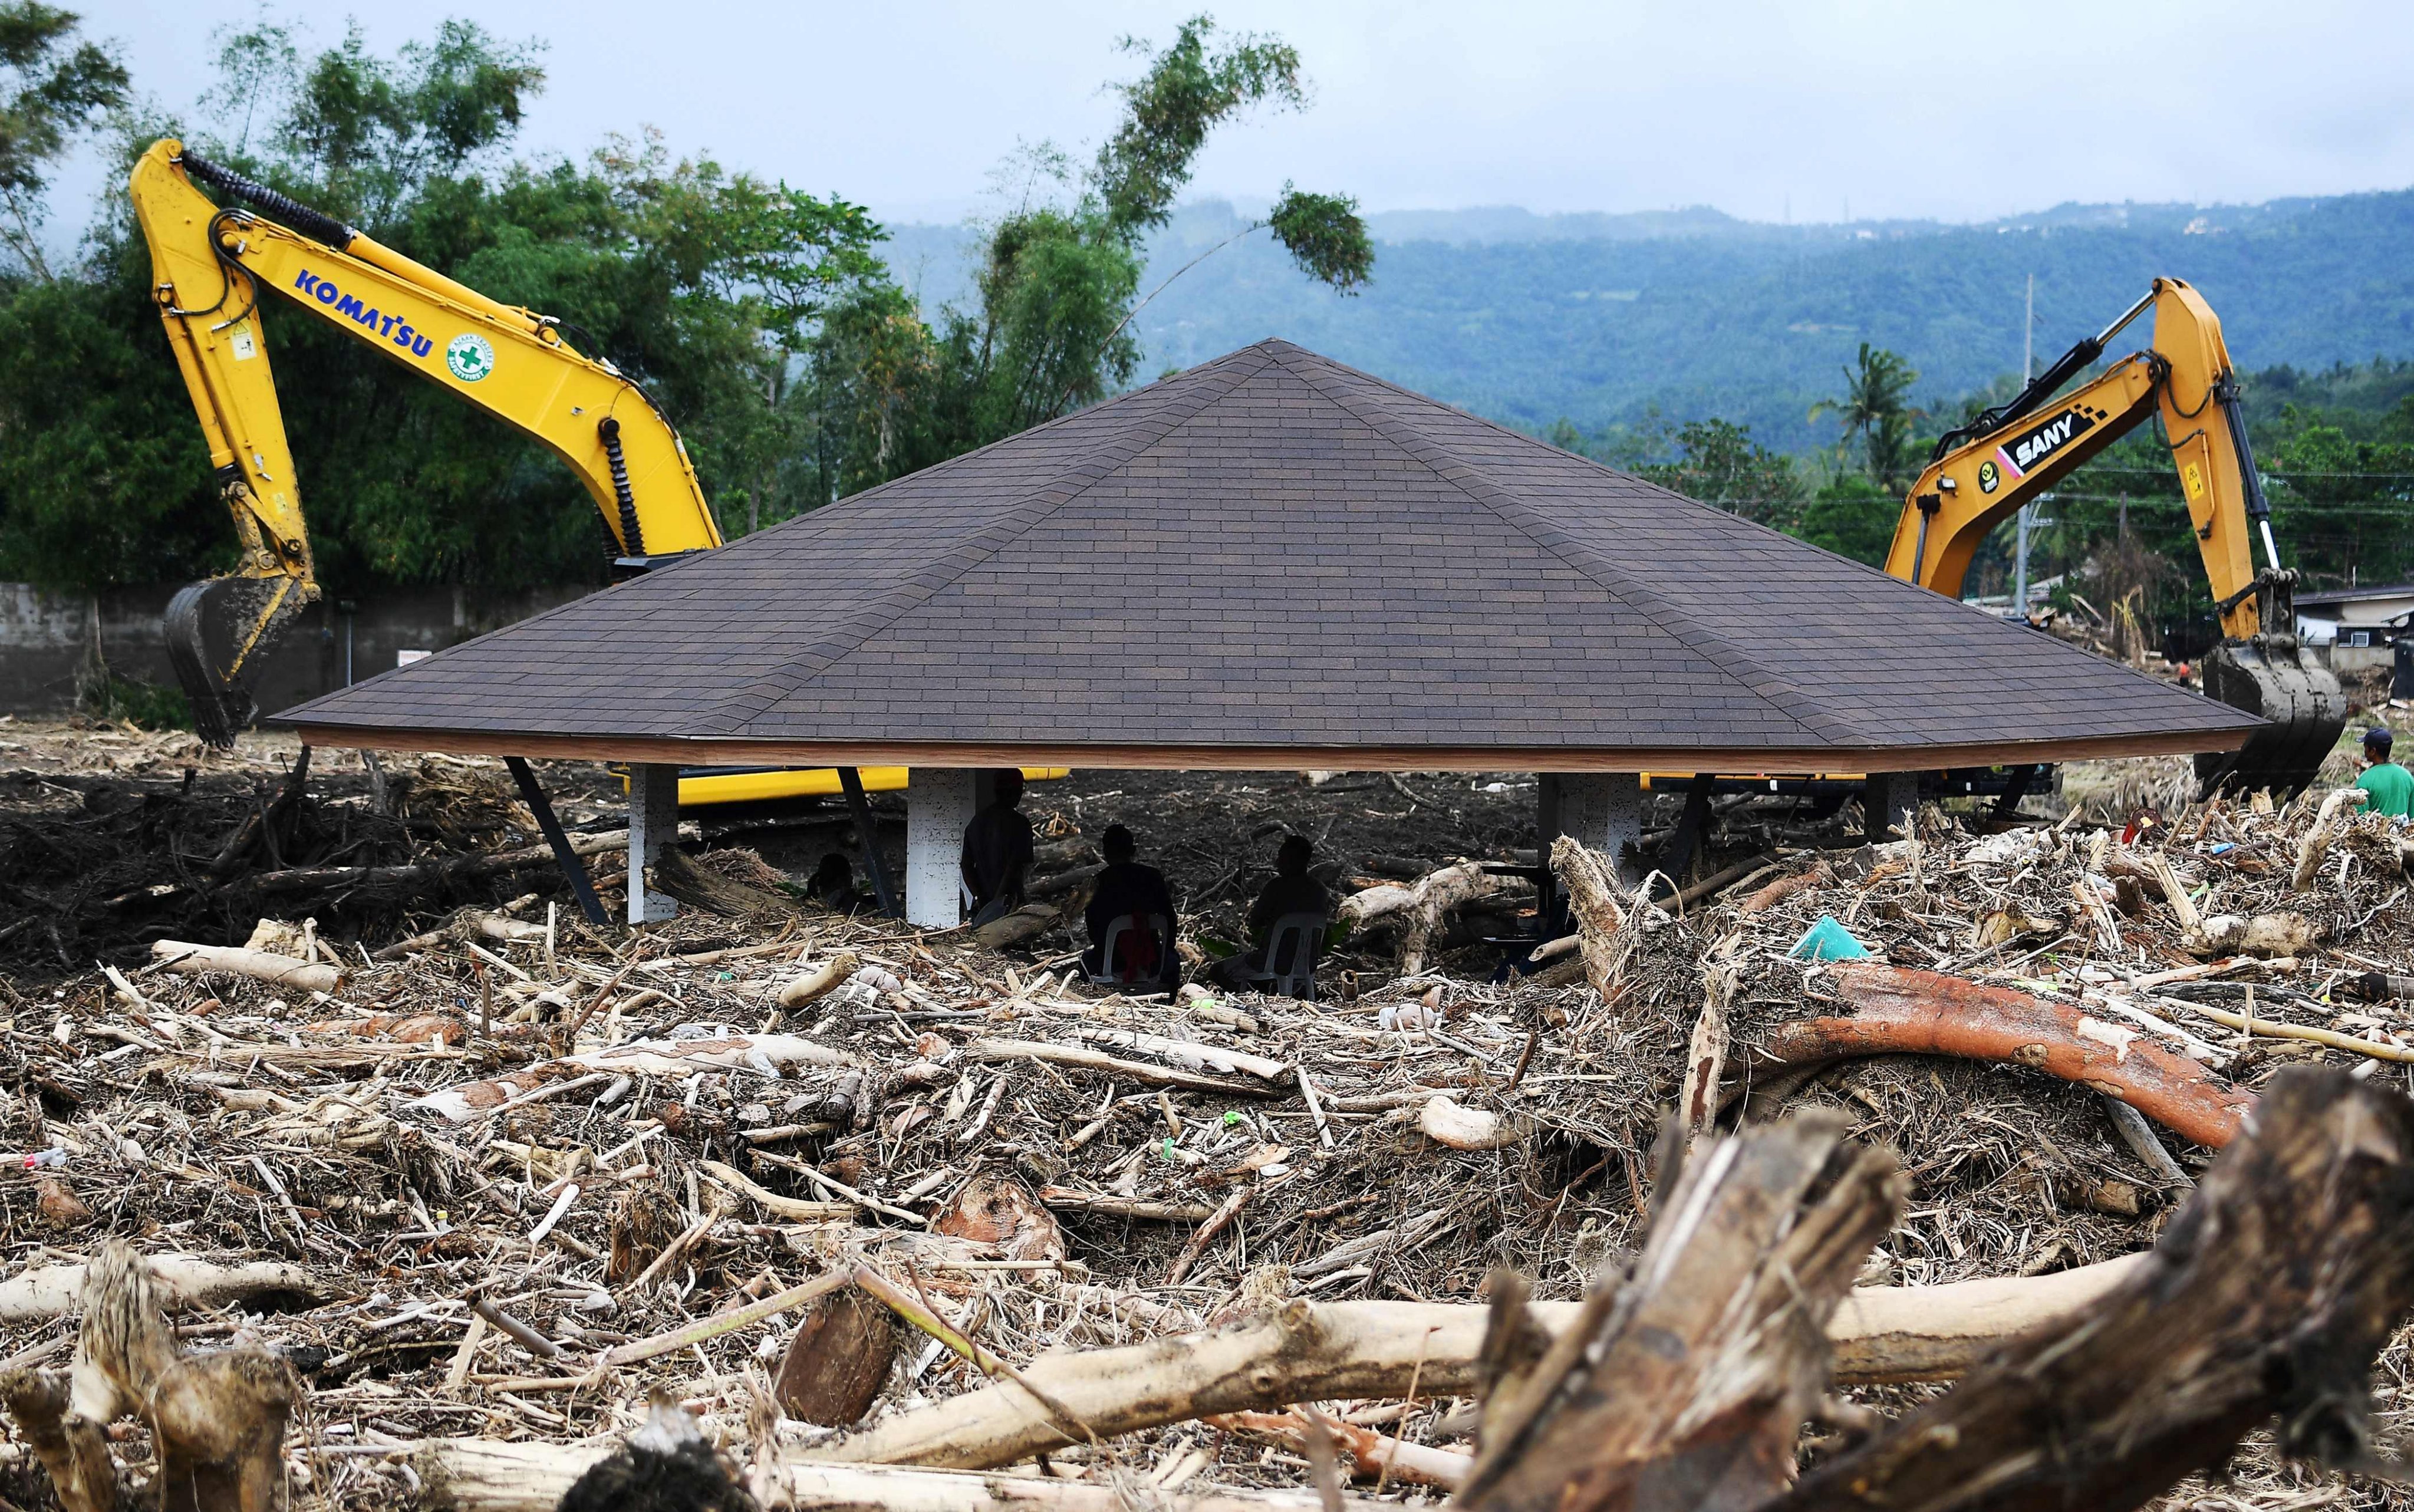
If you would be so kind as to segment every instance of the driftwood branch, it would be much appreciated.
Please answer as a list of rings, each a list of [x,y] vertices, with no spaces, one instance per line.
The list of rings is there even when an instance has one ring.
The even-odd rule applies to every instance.
[[[340,984],[341,973],[335,966],[311,963],[300,958],[240,947],[222,947],[167,940],[156,941],[152,953],[168,971],[186,975],[200,975],[216,971],[240,975],[299,991],[334,993]]]
[[[2349,1468],[2366,1463],[2370,1378],[2376,1353],[2414,1305],[2414,1103],[2331,1069],[2294,1069],[2273,1078],[2244,1137],[2218,1162],[2150,1255],[2113,1290],[2059,1326],[2029,1334],[1947,1395],[1808,1475],[1773,1507],[1791,1512],[1856,1507],[2123,1509],[2146,1504],[2195,1470],[2222,1463],[2246,1431],[2275,1417],[2282,1452]]]
[[[1633,946],[1629,914],[1620,900],[1616,869],[1609,857],[1587,849],[1572,837],[1560,836],[1554,841],[1548,860],[1566,895],[1577,927],[1586,979],[1606,1003],[1615,1003],[1620,991],[1624,964]]]
[[[160,1305],[171,1310],[218,1306],[274,1293],[290,1293],[314,1297],[325,1295],[325,1289],[303,1267],[282,1262],[259,1261],[227,1265],[185,1256],[164,1255],[148,1260],[153,1289]],[[34,1269],[0,1283],[0,1324],[22,1325],[61,1316],[78,1310],[89,1267],[80,1263]]]
[[[750,1476],[757,1501],[772,1512],[862,1512],[869,1507],[892,1512],[1129,1512],[1128,1495],[1115,1485],[790,1460]],[[441,1439],[420,1444],[409,1461],[424,1484],[423,1503],[442,1512],[556,1512],[565,1490],[618,1447],[609,1441],[565,1445],[474,1439]],[[1183,1495],[1182,1512],[1319,1512],[1315,1491],[1225,1491]],[[1346,1505],[1355,1512],[1372,1512],[1380,1503],[1352,1498]]]
[[[1270,1409],[1339,1397],[1397,1397],[1416,1385],[1421,1393],[1463,1396],[1479,1386],[1488,1312],[1483,1306],[1393,1302],[1292,1302],[1224,1330],[1167,1337],[1134,1345],[1040,1356],[1021,1372],[1105,1438],[1218,1413]],[[1868,1288],[1854,1292],[1827,1323],[1840,1379],[1863,1382],[1949,1379],[2004,1340],[2086,1303],[2116,1284],[2131,1262],[2117,1261],[2038,1278],[1989,1280],[1922,1288]],[[1063,1443],[1019,1389],[994,1386],[897,1416],[827,1450],[842,1460],[979,1469],[1007,1464]],[[1576,1316],[1577,1303],[1539,1303],[1529,1312],[1545,1335],[1564,1331]]]
[[[1800,1020],[1778,1027],[1758,1048],[1759,1059],[1798,1070],[1849,1058],[1895,1053],[1937,1054],[2029,1067],[2117,1098],[2185,1138],[2216,1149],[2230,1141],[2255,1101],[2252,1095],[2224,1087],[2198,1062],[2160,1047],[2134,1028],[2094,1018],[2077,1008],[1947,975],[1856,961],[1835,968],[1838,994],[1855,1012],[1850,1015]]]

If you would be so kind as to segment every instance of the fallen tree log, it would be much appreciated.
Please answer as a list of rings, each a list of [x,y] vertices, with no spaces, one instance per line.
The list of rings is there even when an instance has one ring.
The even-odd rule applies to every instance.
[[[1653,1227],[1624,1285],[1595,1292],[1568,1331],[1527,1365],[1522,1288],[1503,1288],[1486,1350],[1500,1370],[1485,1398],[1482,1452],[1453,1505],[1475,1512],[1622,1512],[1629,1508],[1746,1508],[1782,1488],[1793,1478],[1799,1429],[1827,1386],[1825,1324],[1870,1250],[1896,1223],[1910,1184],[1889,1153],[1846,1145],[1843,1118],[1810,1112],[1700,1147],[1654,1205]]]
[[[1115,1484],[792,1460],[767,1467],[749,1477],[755,1498],[767,1512],[860,1512],[871,1507],[891,1512],[1128,1512],[1131,1503]],[[618,1447],[617,1439],[569,1445],[454,1438],[425,1441],[410,1448],[408,1462],[423,1482],[422,1504],[440,1512],[554,1512],[578,1477]],[[1182,1512],[1321,1512],[1316,1491],[1217,1491],[1180,1496]],[[1384,1504],[1351,1497],[1343,1505],[1371,1512]]]
[[[1421,973],[1433,935],[1448,913],[1469,903],[1506,892],[1517,880],[1488,871],[1482,862],[1467,860],[1431,871],[1410,885],[1380,884],[1351,895],[1335,907],[1334,919],[1351,935],[1381,920],[1398,919],[1403,923],[1399,969],[1404,977]]]
[[[2414,1304],[2414,1103],[2330,1068],[2293,1068],[2272,1079],[2245,1134],[2213,1168],[2151,1253],[2112,1290],[2058,1325],[2025,1336],[1947,1394],[1808,1475],[1767,1512],[1825,1512],[1843,1508],[2131,1508],[2162,1495],[2188,1473],[2223,1464],[2245,1432],[2275,1417],[2281,1452],[2347,1469],[2367,1464],[2371,1379],[2376,1354]]]
[[[1847,1059],[1897,1053],[1937,1054],[2028,1067],[2115,1097],[2187,1139],[2218,1149],[2235,1135],[2255,1097],[2221,1085],[2203,1065],[2154,1044],[2139,1030],[2091,1017],[2080,1009],[1954,976],[1853,961],[1834,968],[1839,996],[1855,1010],[1853,1015],[1799,1020],[1778,1027],[1755,1049],[1753,1069],[1766,1071],[1769,1060],[1795,1070]]]
[[[162,1305],[173,1310],[217,1306],[276,1293],[292,1293],[317,1297],[328,1292],[304,1267],[283,1262],[256,1261],[231,1265],[171,1253],[148,1259],[152,1285]],[[0,1282],[0,1324],[27,1324],[61,1316],[77,1310],[88,1268],[81,1263],[45,1267]]]
[[[211,946],[162,939],[153,944],[153,954],[168,971],[186,975],[199,975],[219,971],[301,991],[334,993],[340,986],[341,972],[335,966],[309,962],[300,958],[240,947]]]
[[[1273,1409],[1337,1397],[1403,1397],[1414,1385],[1421,1394],[1463,1395],[1476,1388],[1488,1312],[1482,1306],[1396,1302],[1314,1303],[1298,1299],[1219,1331],[1170,1336],[1129,1346],[1042,1356],[1020,1372],[1105,1438],[1217,1413]],[[2067,1313],[2112,1288],[2133,1262],[2125,1259],[2043,1277],[1975,1281],[1925,1288],[1868,1288],[1852,1293],[1827,1323],[1840,1381],[1894,1382],[1951,1378],[2008,1337]],[[895,1416],[821,1452],[838,1460],[980,1469],[1005,1465],[1065,1443],[1019,1386],[995,1385]],[[1578,1303],[1533,1303],[1530,1314],[1546,1332],[1563,1331],[1576,1316]]]

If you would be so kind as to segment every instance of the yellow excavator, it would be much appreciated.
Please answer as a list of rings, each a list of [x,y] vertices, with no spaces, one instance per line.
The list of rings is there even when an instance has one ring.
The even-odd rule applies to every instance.
[[[2292,594],[2298,574],[2282,568],[2240,403],[2240,390],[2215,314],[2197,291],[2179,279],[2156,278],[2150,292],[2097,335],[2079,342],[2007,402],[1945,434],[1908,497],[1885,566],[1894,575],[1958,599],[1973,555],[1990,530],[2136,426],[2159,414],[2211,586],[2225,639],[2199,663],[2208,695],[2271,721],[2239,751],[2198,756],[2198,774],[2205,788],[2298,790],[2310,783],[2345,726],[2347,706],[2340,684],[2297,635]],[[2116,334],[2151,308],[2154,314],[2152,342],[2060,398],[2057,392],[2095,363]],[[2253,547],[2259,541],[2265,566],[2255,567]]]
[[[340,222],[168,141],[154,143],[134,167],[129,191],[154,261],[153,293],[208,444],[217,483],[241,541],[243,561],[233,573],[187,586],[171,600],[167,617],[169,653],[204,739],[224,746],[258,713],[248,689],[265,651],[320,593],[273,375],[260,330],[264,289],[549,447],[584,483],[630,568],[723,543],[681,440],[640,388],[605,360],[574,350],[551,318],[498,303],[379,244]],[[216,204],[196,185],[211,185],[233,203]]]
[[[269,648],[320,594],[276,391],[261,332],[261,291],[269,291],[550,448],[579,479],[601,512],[627,571],[723,543],[680,437],[640,387],[604,359],[574,350],[553,318],[497,302],[378,243],[329,216],[164,139],[146,150],[131,174],[130,194],[154,262],[153,293],[209,448],[217,483],[241,541],[242,562],[233,572],[186,586],[172,598],[165,618],[170,657],[203,738],[223,747],[259,713],[250,688]],[[737,769],[682,775],[682,804],[744,803],[837,793],[842,785],[834,770]],[[905,788],[904,767],[862,768],[862,791]],[[1034,780],[1064,777],[1065,768],[1027,768]],[[196,186],[206,185],[229,202],[216,202]]]

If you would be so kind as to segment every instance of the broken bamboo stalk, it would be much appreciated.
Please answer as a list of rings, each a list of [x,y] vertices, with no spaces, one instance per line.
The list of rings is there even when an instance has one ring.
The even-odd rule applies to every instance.
[[[1147,1085],[1259,1099],[1284,1095],[1287,1089],[1240,1082],[1110,1056],[1098,1051],[1044,1042],[981,1038],[968,1044],[963,1053],[972,1060],[991,1062],[1031,1060],[1102,1072]]]

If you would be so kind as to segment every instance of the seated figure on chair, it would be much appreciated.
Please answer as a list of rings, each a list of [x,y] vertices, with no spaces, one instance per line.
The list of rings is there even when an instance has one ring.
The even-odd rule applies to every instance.
[[[1172,944],[1177,937],[1176,914],[1167,880],[1159,869],[1135,861],[1136,843],[1129,829],[1116,823],[1100,838],[1105,861],[1082,917],[1092,944],[1082,959],[1085,971],[1095,980],[1111,980],[1165,988],[1179,981],[1179,963]],[[1117,919],[1133,921],[1118,937],[1115,961],[1105,959],[1106,941]]]
[[[1019,768],[1006,768],[995,774],[994,802],[978,811],[964,831],[960,869],[968,898],[968,921],[975,926],[987,924],[1023,905],[1025,880],[1034,856],[1031,821],[1016,808],[1023,792],[1023,777]]]
[[[1313,856],[1312,843],[1304,836],[1291,835],[1283,841],[1276,855],[1276,875],[1260,893],[1247,915],[1246,926],[1251,948],[1214,963],[1210,973],[1215,982],[1231,990],[1246,990],[1263,984],[1275,974],[1268,960],[1271,935],[1277,922],[1292,915],[1331,916],[1330,893],[1309,873]],[[1311,941],[1301,947],[1312,950],[1317,942]]]

